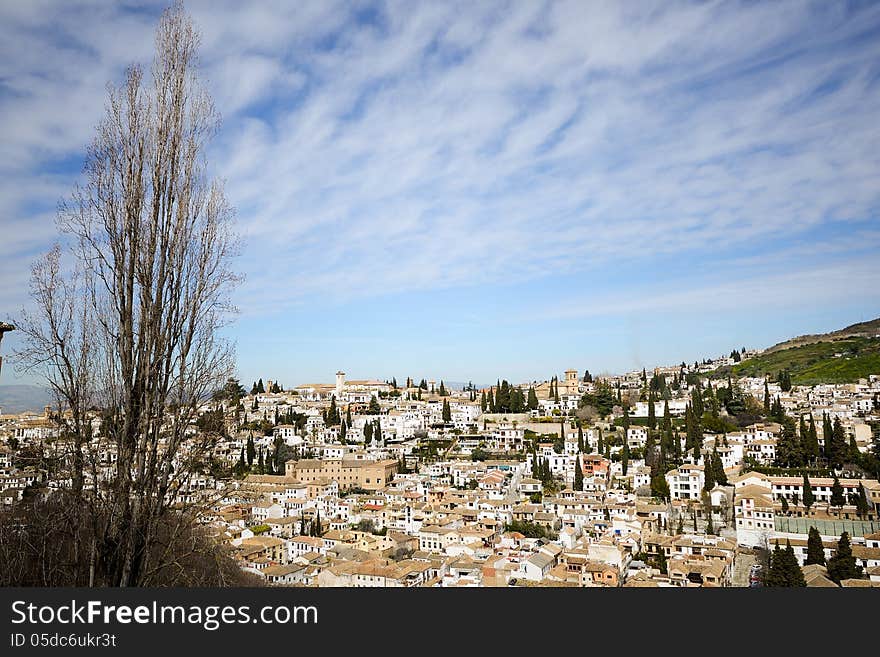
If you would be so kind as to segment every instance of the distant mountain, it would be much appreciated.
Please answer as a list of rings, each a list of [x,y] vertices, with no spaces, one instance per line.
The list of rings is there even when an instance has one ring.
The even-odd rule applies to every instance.
[[[52,399],[48,390],[39,386],[27,385],[0,385],[0,409],[4,413],[19,413],[27,411],[42,411],[46,405],[52,403]]]
[[[740,376],[768,376],[772,378],[785,369],[791,374],[792,382],[799,385],[811,385],[819,383],[851,383],[872,374],[880,374],[880,318],[866,322],[858,323],[836,331],[822,334],[800,336],[775,345],[753,358],[746,359],[732,368],[733,373]]]

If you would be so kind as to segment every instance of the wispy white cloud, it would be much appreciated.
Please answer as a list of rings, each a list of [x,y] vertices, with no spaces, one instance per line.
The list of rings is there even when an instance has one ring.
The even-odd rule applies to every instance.
[[[755,246],[780,249],[814,231],[845,242],[846,222],[876,222],[880,198],[880,136],[875,125],[880,103],[880,40],[865,38],[866,30],[880,27],[880,7],[868,7],[850,16],[843,5],[806,3],[567,2],[533,3],[189,3],[203,34],[203,68],[225,122],[212,156],[216,172],[225,178],[249,246],[241,262],[249,278],[239,304],[249,313],[284,308],[314,298],[344,298],[587,272],[622,259],[647,266],[653,258],[678,254],[695,267]],[[0,259],[25,266],[35,246],[52,228],[44,209],[32,215],[30,206],[61,195],[68,180],[44,175],[46,162],[79,155],[102,110],[106,80],[119,79],[125,63],[149,58],[158,2],[146,12],[100,2],[49,12],[40,4],[19,3],[0,9],[0,107],[5,119],[0,130],[0,219],[5,236],[33,229],[33,239],[0,237]],[[0,288],[0,304],[21,304],[21,292]],[[791,276],[777,283],[797,287]]]

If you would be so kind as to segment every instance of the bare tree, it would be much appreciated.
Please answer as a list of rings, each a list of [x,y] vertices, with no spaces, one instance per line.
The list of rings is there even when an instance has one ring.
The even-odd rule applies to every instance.
[[[121,86],[109,86],[106,113],[87,152],[84,183],[60,209],[58,223],[74,263],[72,274],[63,272],[61,247],[56,247],[33,269],[32,290],[37,309],[21,322],[27,345],[18,356],[26,368],[42,370],[66,411],[65,430],[72,438],[71,493],[87,502],[92,539],[89,583],[129,586],[142,584],[163,567],[156,540],[169,532],[166,524],[174,502],[210,445],[188,431],[200,405],[233,371],[233,350],[218,333],[234,311],[229,295],[239,280],[229,266],[239,247],[231,226],[233,213],[220,184],[207,176],[204,152],[220,121],[211,99],[196,77],[198,35],[179,2],[163,13],[156,35],[156,54],[148,76],[137,66],[130,67]],[[98,466],[99,456],[83,457],[83,445],[94,445],[84,411],[95,406],[103,410],[103,433],[117,456],[109,475]],[[84,492],[82,482],[88,478],[92,485]]]

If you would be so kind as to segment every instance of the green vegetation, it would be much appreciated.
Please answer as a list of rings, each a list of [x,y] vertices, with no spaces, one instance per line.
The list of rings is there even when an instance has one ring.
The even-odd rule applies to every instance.
[[[806,586],[803,574],[790,544],[787,540],[785,549],[781,549],[778,542],[771,556],[770,570],[764,580],[765,587],[802,587]]]
[[[809,385],[821,383],[840,383],[853,382],[870,374],[880,373],[880,338],[855,337],[833,341],[802,345],[762,354],[734,365],[731,369],[734,376],[770,376],[775,380],[781,371],[796,385]]]
[[[837,549],[834,556],[828,561],[827,565],[828,577],[838,584],[845,579],[858,579],[862,578],[862,570],[861,566],[857,565],[856,561],[852,554],[852,550],[849,536],[847,532],[843,532],[838,543]]]
[[[505,525],[504,532],[518,532],[529,538],[546,538],[552,540],[556,539],[556,533],[541,524],[525,521],[515,521]]]

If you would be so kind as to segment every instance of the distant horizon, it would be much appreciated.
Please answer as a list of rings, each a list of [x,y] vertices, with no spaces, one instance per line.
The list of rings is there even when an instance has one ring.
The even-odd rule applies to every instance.
[[[283,377],[261,375],[246,378],[236,375],[242,385],[249,391],[252,384],[262,379],[264,384],[268,381],[278,382],[287,389],[310,383],[333,384],[336,371],[344,371],[346,380],[367,379],[388,380],[397,379],[398,386],[403,386],[408,376],[412,378],[417,385],[423,378],[428,381],[434,380],[437,386],[442,380],[445,385],[457,388],[472,382],[478,388],[490,387],[500,380],[505,380],[515,385],[547,381],[554,376],[562,377],[566,369],[574,369],[578,371],[578,377],[582,378],[587,369],[593,377],[602,376],[619,376],[645,369],[649,371],[656,367],[669,367],[681,364],[691,365],[695,362],[723,357],[735,349],[764,350],[786,341],[803,336],[828,333],[843,329],[855,324],[880,318],[880,313],[877,316],[861,319],[822,329],[808,330],[785,336],[774,342],[763,345],[752,345],[731,343],[730,347],[711,354],[705,354],[673,361],[661,362],[647,362],[640,366],[622,370],[594,369],[588,365],[579,367],[571,364],[547,375],[530,378],[513,378],[503,375],[495,375],[488,377],[447,377],[424,374],[384,375],[380,376],[374,373],[350,372],[343,367],[330,367],[325,373],[288,383]],[[47,391],[47,388],[31,377],[19,377],[12,367],[3,370],[0,388],[15,386],[33,386]]]
[[[880,129],[880,4],[844,3],[516,3],[355,3],[324,1],[273,4],[188,0],[185,4],[202,36],[199,73],[224,120],[206,153],[210,175],[224,180],[244,246],[232,267],[245,278],[232,300],[240,310],[223,334],[237,345],[238,377],[246,383],[268,375],[288,383],[328,380],[341,367],[357,378],[445,378],[457,381],[543,381],[568,367],[618,373],[719,355],[738,347],[763,348],[800,334],[830,331],[880,315]],[[46,9],[37,2],[0,5],[0,46],[6,55],[0,103],[5,119],[0,128],[0,318],[14,320],[28,306],[29,265],[59,238],[54,219],[57,206],[81,181],[86,149],[104,112],[107,83],[119,83],[132,62],[149,66],[156,24],[168,0],[118,4],[72,0]],[[0,384],[36,381],[19,376],[8,359]],[[22,344],[19,330],[2,341],[6,358]]]

